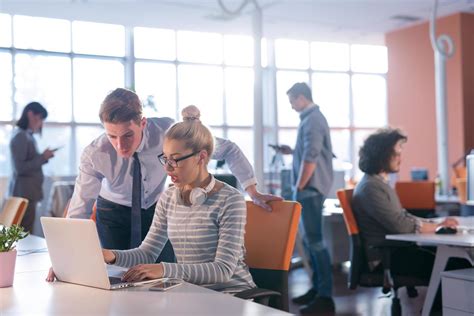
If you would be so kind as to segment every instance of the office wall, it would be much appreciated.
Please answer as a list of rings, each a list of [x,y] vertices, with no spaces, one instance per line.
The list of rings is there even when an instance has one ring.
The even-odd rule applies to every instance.
[[[435,177],[437,172],[437,145],[434,68],[434,56],[429,37],[429,22],[387,33],[385,37],[388,50],[388,59],[389,69],[387,78],[388,92],[388,121],[391,126],[402,128],[408,135],[409,140],[405,147],[400,178],[404,180],[408,179],[411,167],[428,167],[431,180]],[[468,132],[473,120],[474,92],[469,86],[474,78],[474,45],[473,41],[474,27],[474,14],[456,14],[439,19],[437,25],[437,34],[446,34],[452,36],[456,49],[455,54],[447,63],[447,109],[449,162],[452,163],[464,154],[465,150],[474,145],[474,136]]]

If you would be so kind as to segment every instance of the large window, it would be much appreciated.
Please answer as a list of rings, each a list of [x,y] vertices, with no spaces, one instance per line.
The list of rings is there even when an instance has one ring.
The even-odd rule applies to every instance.
[[[277,102],[277,110],[279,129],[278,139],[279,143],[294,146],[296,138],[296,128],[299,123],[298,115],[293,111],[286,95],[286,91],[296,82],[307,82],[312,89],[314,102],[319,105],[322,112],[325,116],[331,129],[333,152],[341,162],[339,166],[354,165],[349,175],[356,177],[360,176],[357,166],[358,162],[358,150],[366,136],[377,128],[385,126],[387,122],[386,95],[387,50],[384,46],[354,45],[320,42],[305,42],[279,39],[275,41]]]
[[[47,109],[49,114],[45,122],[42,135],[37,137],[38,149],[41,153],[46,148],[60,147],[55,156],[42,170],[49,176],[64,176],[76,174],[80,155],[84,147],[102,132],[98,117],[99,106],[106,94],[116,87],[123,87],[125,80],[125,27],[120,25],[115,25],[16,15],[12,17],[0,13],[0,100],[2,107],[0,114],[0,176],[10,175],[11,170],[8,144],[15,122],[20,116],[25,105],[30,102],[37,101],[43,104]]]
[[[8,141],[15,123],[27,102],[38,101],[45,105],[49,113],[42,136],[37,138],[39,150],[62,146],[56,156],[44,169],[46,175],[63,176],[76,174],[82,150],[96,137],[104,132],[97,115],[104,96],[117,86],[135,90],[144,104],[144,113],[146,117],[164,116],[179,120],[181,109],[192,103],[200,108],[202,121],[210,127],[215,136],[228,138],[238,144],[252,164],[254,160],[254,126],[261,123],[254,121],[254,41],[250,36],[140,27],[128,28],[122,25],[0,14],[0,117],[0,176],[10,174]],[[295,82],[307,82],[312,88],[315,103],[319,104],[330,125],[334,152],[341,161],[356,164],[358,147],[366,135],[387,122],[385,74],[387,70],[386,48],[381,46],[355,45],[285,39],[262,39],[263,91],[263,110],[265,114],[262,138],[265,144],[276,142],[294,147],[299,117],[289,104],[286,92]],[[265,169],[269,164],[271,149],[265,145],[264,151]]]

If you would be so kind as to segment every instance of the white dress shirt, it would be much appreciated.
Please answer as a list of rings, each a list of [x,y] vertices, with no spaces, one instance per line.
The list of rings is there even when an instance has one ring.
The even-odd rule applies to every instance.
[[[78,176],[76,182],[74,192],[68,210],[68,217],[77,218],[88,218],[91,214],[93,204],[99,195],[108,200],[118,204],[130,207],[132,196],[133,158],[123,158],[119,156],[104,133],[87,146],[82,153]],[[157,156],[162,153],[163,141],[165,132],[174,121],[170,118],[147,118],[147,123],[143,133],[142,140],[137,150],[138,156],[140,161],[142,177],[142,190],[141,194],[142,208],[147,209],[157,202],[164,189],[166,173],[163,167],[159,162]],[[238,146],[228,140],[216,138],[216,146],[212,159],[225,159],[230,169],[244,188],[257,183],[252,167]]]

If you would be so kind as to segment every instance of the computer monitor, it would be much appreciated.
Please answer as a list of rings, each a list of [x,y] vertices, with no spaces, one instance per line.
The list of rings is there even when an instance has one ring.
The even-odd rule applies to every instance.
[[[467,204],[472,205],[474,205],[474,149],[470,154],[466,156],[467,177]]]

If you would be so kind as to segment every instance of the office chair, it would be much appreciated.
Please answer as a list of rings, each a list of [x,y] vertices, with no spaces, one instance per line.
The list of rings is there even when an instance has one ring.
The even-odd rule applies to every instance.
[[[395,189],[400,200],[402,207],[412,214],[421,217],[434,217],[436,204],[435,199],[435,181],[407,181],[405,182],[396,182]]]
[[[246,290],[239,293],[236,296],[241,298],[248,299],[263,297],[264,300],[255,299],[258,302],[285,311],[289,311],[288,296],[288,273],[295,242],[301,210],[301,206],[298,202],[284,201],[274,201],[269,203],[273,210],[270,212],[254,204],[253,202],[247,201],[247,220],[245,238],[246,256],[245,261],[249,268],[254,281],[258,287],[257,289]]]
[[[362,241],[358,225],[352,209],[352,201],[353,189],[342,189],[337,191],[337,196],[343,211],[343,216],[350,239],[350,260],[351,264],[348,279],[348,288],[354,290],[359,286],[366,287],[382,287],[382,291],[385,295],[391,291],[393,295],[391,310],[392,316],[401,315],[401,308],[400,301],[398,297],[398,289],[401,287],[407,287],[407,292],[409,297],[417,297],[417,292],[414,286],[426,286],[429,281],[416,276],[406,275],[392,275],[390,268],[390,255],[393,249],[401,246],[394,246],[394,243],[388,241],[379,247],[383,253],[382,266],[383,264],[383,271],[370,271],[367,258]]]
[[[3,226],[9,227],[13,225],[20,225],[25,213],[27,207],[29,203],[27,199],[19,197],[9,197],[6,201],[0,214],[0,224],[5,225]]]

